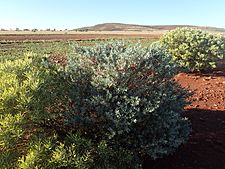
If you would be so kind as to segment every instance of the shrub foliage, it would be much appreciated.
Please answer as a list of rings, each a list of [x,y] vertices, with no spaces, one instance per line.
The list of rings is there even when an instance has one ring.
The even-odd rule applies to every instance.
[[[1,80],[0,96],[1,100],[0,109],[0,144],[0,165],[6,168],[76,168],[80,169],[87,168],[108,169],[129,168],[139,168],[143,157],[148,156],[154,159],[162,157],[175,151],[177,147],[187,140],[190,130],[188,119],[182,117],[183,107],[187,104],[185,99],[189,94],[171,79],[177,73],[178,69],[164,49],[157,47],[144,48],[138,45],[132,47],[125,43],[119,41],[90,47],[74,46],[74,52],[70,54],[62,64],[50,58],[42,57],[32,54],[27,55],[24,59],[19,59],[12,61],[4,61],[0,66],[0,75],[6,77]]]
[[[160,39],[160,44],[165,45],[169,53],[173,56],[173,60],[177,62],[181,67],[187,68],[192,71],[199,71],[208,69],[213,68],[216,66],[215,62],[219,59],[223,58],[225,54],[225,41],[223,37],[221,36],[208,33],[201,30],[188,28],[180,28],[173,30],[163,35]]]

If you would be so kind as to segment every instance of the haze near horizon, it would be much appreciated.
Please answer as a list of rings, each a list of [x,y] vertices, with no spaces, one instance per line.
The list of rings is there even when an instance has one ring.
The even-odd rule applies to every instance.
[[[221,0],[185,0],[181,1],[177,0],[170,1],[160,0],[155,1],[151,0],[122,0],[124,1],[118,0],[109,1],[103,0],[63,0],[65,1],[57,0],[20,0],[22,1],[14,0],[8,0],[6,1],[1,1],[0,4],[1,8],[0,13],[0,28],[11,29],[19,28],[22,29],[30,29],[34,28],[41,29],[53,28],[60,29],[73,29],[87,26],[91,26],[102,23],[123,23],[143,25],[185,25],[208,26],[223,28],[225,28],[225,11],[223,8],[225,5],[225,1]]]

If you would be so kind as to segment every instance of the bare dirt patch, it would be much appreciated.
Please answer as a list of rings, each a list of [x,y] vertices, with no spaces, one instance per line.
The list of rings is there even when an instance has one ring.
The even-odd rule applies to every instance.
[[[216,71],[218,72],[201,74],[199,73],[192,74],[188,74],[182,73],[177,75],[175,78],[180,84],[191,92],[193,92],[193,96],[189,100],[193,103],[185,108],[187,109],[191,109],[193,108],[197,109],[214,110],[221,110],[221,111],[225,110],[225,73],[221,71]]]
[[[184,116],[188,117],[190,119],[192,127],[192,132],[189,140],[187,144],[181,146],[176,153],[165,158],[154,161],[147,159],[144,164],[144,169],[225,169],[225,71],[219,71],[208,73],[184,73],[178,74],[175,78],[178,83],[183,87],[187,89],[191,92],[194,92],[193,96],[189,99],[193,103],[186,107]]]

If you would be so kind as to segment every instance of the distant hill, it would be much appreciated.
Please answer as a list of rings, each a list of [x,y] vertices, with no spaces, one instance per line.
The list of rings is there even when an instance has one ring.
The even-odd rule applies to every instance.
[[[187,27],[196,28],[208,31],[215,32],[225,32],[225,30],[224,28],[208,27],[199,26],[187,25],[150,25],[138,25],[132,24],[114,23],[102,23],[104,24],[99,24],[92,26],[79,28],[73,30],[80,31],[165,31],[174,29],[180,27]]]

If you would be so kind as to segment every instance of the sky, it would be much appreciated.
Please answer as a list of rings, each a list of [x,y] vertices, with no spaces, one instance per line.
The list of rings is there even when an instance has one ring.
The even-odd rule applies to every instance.
[[[22,29],[26,28],[30,29],[32,28],[43,29],[52,28],[61,29],[72,29],[86,26],[90,26],[102,23],[125,23],[145,25],[171,25],[173,24],[205,26],[211,26],[225,28],[225,0],[0,0],[0,28],[11,29],[19,28]]]

